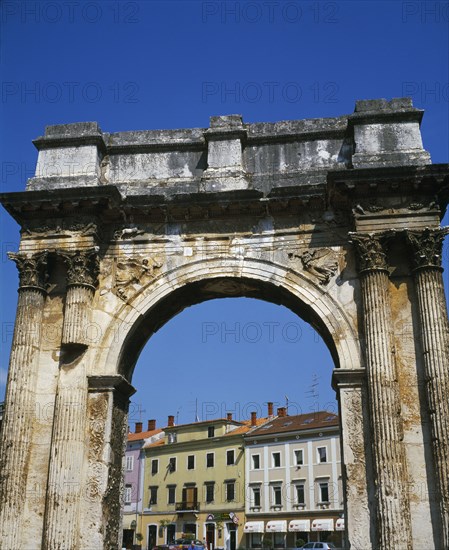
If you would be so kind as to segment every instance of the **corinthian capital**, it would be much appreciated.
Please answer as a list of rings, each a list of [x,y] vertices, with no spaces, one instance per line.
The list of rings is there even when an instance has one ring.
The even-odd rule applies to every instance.
[[[406,231],[406,239],[412,254],[412,263],[413,269],[416,269],[428,267],[441,269],[442,257],[442,248],[445,235],[449,233],[449,227],[434,229],[427,228],[422,231]]]
[[[386,232],[384,233],[374,234],[350,233],[350,238],[355,247],[357,256],[358,268],[360,273],[368,271],[387,271],[388,267],[386,253],[384,246],[387,240],[392,237],[392,232]]]
[[[78,285],[88,286],[94,288],[96,287],[99,270],[98,248],[88,250],[69,252],[60,252],[67,266],[67,286]]]
[[[48,277],[47,270],[47,261],[48,251],[44,251],[31,255],[33,256],[27,256],[22,253],[8,253],[8,257],[15,262],[19,272],[19,288],[36,288],[45,291],[46,283]]]

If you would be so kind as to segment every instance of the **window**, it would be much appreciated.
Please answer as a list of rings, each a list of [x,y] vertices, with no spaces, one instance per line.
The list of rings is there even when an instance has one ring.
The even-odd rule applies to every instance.
[[[157,504],[157,497],[158,487],[156,486],[150,486],[149,489],[150,493],[149,506]]]
[[[206,467],[214,467],[214,453],[207,453],[206,456]]]
[[[226,453],[227,465],[234,465],[235,461],[234,450],[228,450]]]
[[[206,483],[206,497],[205,499],[206,503],[210,503],[214,501],[214,488],[215,486],[213,482],[209,483]]]
[[[215,426],[209,426],[208,429],[208,437],[211,438],[215,436]]]
[[[187,468],[188,470],[192,470],[195,469],[195,456],[193,455],[189,455],[187,458]]]
[[[172,486],[168,486],[168,504],[175,504],[176,500],[176,486],[174,485],[170,485]]]
[[[252,455],[252,463],[253,469],[260,469],[260,455],[256,454],[258,455]]]
[[[132,486],[131,484],[127,484],[125,487],[125,492],[124,496],[125,504],[130,504],[132,499]]]
[[[168,434],[168,442],[169,444],[176,443],[177,441],[177,434],[174,432]]]
[[[320,502],[329,502],[329,486],[328,482],[320,482],[319,485],[319,490]]]
[[[252,490],[252,496],[253,506],[256,507],[260,507],[261,498],[261,494],[260,487],[253,487]]]
[[[294,451],[295,459],[295,463],[297,466],[302,465],[304,464],[303,459],[303,450],[301,449]]]
[[[285,544],[284,543],[285,539],[285,535],[286,534],[277,532],[275,533],[274,534],[273,540],[274,544],[274,548],[284,548]]]
[[[317,453],[318,463],[323,463],[327,462],[327,448],[325,447],[318,447],[317,449]]]
[[[229,481],[231,482],[226,482],[226,486],[225,484],[226,490],[226,501],[233,501],[235,498],[235,482],[233,481]]]
[[[272,487],[272,491],[273,505],[276,506],[281,506],[282,504],[282,488],[280,485],[276,485]]]
[[[305,504],[305,489],[304,484],[297,484],[295,485],[296,493],[296,503],[299,504]]]
[[[169,472],[175,472],[176,470],[176,457],[170,457],[168,465],[168,468]]]
[[[262,546],[262,533],[251,533],[251,548],[261,548]]]
[[[153,459],[151,462],[151,474],[154,475],[158,473],[158,459]]]
[[[134,457],[132,456],[126,456],[126,471],[132,471],[133,469],[133,465]]]
[[[272,467],[280,467],[281,465],[281,457],[280,452],[273,452],[272,455]]]
[[[184,486],[182,490],[182,505],[185,510],[193,510],[197,509],[198,505],[198,490],[195,484],[189,483]]]

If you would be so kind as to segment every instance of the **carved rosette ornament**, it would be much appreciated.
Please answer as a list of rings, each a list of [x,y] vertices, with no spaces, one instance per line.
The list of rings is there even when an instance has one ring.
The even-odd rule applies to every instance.
[[[64,260],[67,265],[67,292],[65,304],[62,344],[78,344],[87,346],[93,336],[90,324],[91,312],[91,306],[98,278],[99,270],[98,248],[85,251],[65,252],[61,253]]]
[[[437,475],[437,488],[440,511],[441,537],[441,548],[449,548],[449,384],[449,328],[441,265],[444,236],[449,233],[449,228],[435,229],[426,228],[423,232],[406,231],[406,239],[410,250],[420,319],[422,350],[422,358],[425,372],[427,401],[430,414],[430,423],[432,435],[432,449]]]
[[[12,253],[8,255],[17,265],[19,272],[19,294],[14,334],[11,351],[6,394],[6,408],[3,421],[0,451],[0,526],[0,549],[21,548],[20,536],[22,527],[27,479],[27,465],[31,448],[32,431],[36,406],[35,389],[39,357],[44,306],[46,294],[45,289],[47,277],[47,251],[30,256]]]
[[[351,241],[355,245],[360,275],[360,283],[362,295],[366,366],[372,442],[373,465],[376,490],[376,515],[378,546],[384,550],[406,549],[411,550],[411,518],[407,492],[407,472],[400,411],[400,401],[394,345],[389,292],[389,276],[386,252],[384,246],[391,236],[391,231],[378,234],[351,234]]]

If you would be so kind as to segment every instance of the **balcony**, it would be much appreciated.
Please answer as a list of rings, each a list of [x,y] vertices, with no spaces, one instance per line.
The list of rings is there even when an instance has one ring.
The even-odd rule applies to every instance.
[[[181,502],[176,502],[175,508],[177,513],[178,512],[198,512],[200,509],[199,502],[195,501],[185,501]]]

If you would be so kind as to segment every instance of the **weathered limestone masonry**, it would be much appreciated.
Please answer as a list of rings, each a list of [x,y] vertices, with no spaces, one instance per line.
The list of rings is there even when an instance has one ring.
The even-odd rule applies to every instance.
[[[357,101],[355,113],[336,118],[245,124],[239,115],[212,117],[209,129],[198,129],[103,133],[95,122],[46,127],[45,135],[34,142],[39,152],[35,177],[29,179],[25,192],[1,194],[1,202],[22,227],[19,253],[11,255],[19,270],[19,297],[0,446],[0,550],[108,550],[120,548],[123,455],[133,369],[142,347],[155,331],[185,307],[216,297],[249,296],[285,305],[313,325],[327,342],[335,363],[333,381],[339,400],[341,418],[347,548],[358,549],[449,549],[449,335],[442,274],[442,244],[446,229],[439,227],[449,198],[449,165],[433,165],[421,142],[420,125],[423,113],[407,99]],[[304,366],[298,356],[298,386]]]

